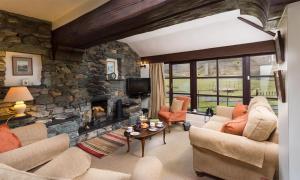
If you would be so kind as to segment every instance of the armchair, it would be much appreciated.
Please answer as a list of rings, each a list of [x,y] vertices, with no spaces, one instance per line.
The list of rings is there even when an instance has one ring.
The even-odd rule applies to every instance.
[[[183,102],[182,110],[178,112],[172,112],[170,111],[170,107],[166,106],[162,106],[158,114],[158,116],[159,118],[167,123],[169,131],[170,133],[170,130],[169,126],[173,123],[180,122],[185,122],[186,120],[186,115],[190,101],[191,100],[190,97],[182,96],[176,97],[177,100],[182,100]]]

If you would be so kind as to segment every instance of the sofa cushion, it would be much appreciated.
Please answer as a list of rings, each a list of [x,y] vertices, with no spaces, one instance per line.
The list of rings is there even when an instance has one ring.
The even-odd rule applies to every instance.
[[[173,112],[177,112],[182,111],[183,103],[185,101],[175,99],[174,98],[170,109],[172,113]]]
[[[243,115],[238,117],[230,121],[226,122],[223,126],[221,130],[222,132],[236,135],[242,135],[243,133],[243,131],[246,125],[248,116],[249,115],[245,114]]]
[[[6,152],[21,147],[21,143],[17,136],[13,133],[10,131],[9,127],[5,124],[0,126],[0,153]]]
[[[248,111],[252,111],[250,110],[254,107],[252,106],[255,105],[257,103],[265,104],[269,104],[266,98],[262,96],[257,96],[253,98],[252,98],[248,106]]]
[[[12,129],[11,131],[18,137],[21,142],[22,146],[25,146],[39,141],[48,138],[47,128],[46,128],[45,124],[41,123],[36,123],[29,125]]]
[[[98,169],[92,168],[90,168],[86,173],[74,179],[75,180],[129,180],[131,177],[131,175],[123,173],[107,170]]]
[[[277,125],[277,117],[274,113],[264,106],[254,106],[249,113],[247,123],[243,133],[243,136],[256,141],[267,141],[270,136],[272,132],[276,129]]]
[[[232,114],[233,119],[237,118],[237,117],[245,115],[247,112],[247,106],[239,103],[234,107]]]
[[[91,163],[91,159],[90,155],[89,155],[80,149],[76,147],[72,147],[65,151],[48,163],[36,171],[34,173],[38,175],[54,177],[61,178],[74,178],[83,174],[90,168]]]
[[[231,119],[221,116],[215,115],[214,116],[210,118],[210,120],[206,123],[204,124],[203,128],[205,128],[217,131],[221,131],[222,128],[224,124],[225,123],[231,120]]]

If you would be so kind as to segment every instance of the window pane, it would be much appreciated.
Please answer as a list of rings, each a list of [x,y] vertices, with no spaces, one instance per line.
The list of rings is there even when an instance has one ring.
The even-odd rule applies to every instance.
[[[215,113],[215,109],[217,105],[217,97],[203,96],[197,96],[198,111],[202,112],[206,112],[206,110],[208,107],[212,107]]]
[[[217,60],[211,60],[209,61],[198,61],[197,64],[197,76],[200,77],[215,77],[217,76],[216,61]]]
[[[173,79],[173,93],[185,93],[190,94],[190,79]]]
[[[165,78],[169,78],[169,64],[164,64],[164,76]]]
[[[269,75],[273,75],[273,71],[276,67],[276,59],[275,55],[266,55],[262,56],[252,56],[250,59],[250,68],[251,76],[256,76]]]
[[[219,76],[242,76],[242,58],[232,58],[228,59],[225,59],[219,60]]]
[[[215,79],[211,79],[212,78],[208,79],[198,79],[197,82],[197,94],[201,94],[216,95],[217,93],[217,80]]]
[[[170,101],[169,96],[169,95],[170,94],[166,93],[165,98],[165,104],[169,106],[170,106],[170,102],[168,101]]]
[[[164,79],[165,91],[166,94],[168,94],[170,90],[169,79]]]
[[[268,99],[268,101],[272,108],[275,113],[278,114],[278,100],[274,100]]]
[[[243,104],[243,100],[242,98],[238,98],[224,97],[220,97],[219,100],[219,105],[224,106],[234,107],[235,105],[239,103]]]
[[[268,97],[277,98],[275,83],[275,81],[273,77],[259,77],[257,78],[251,78],[251,96],[263,96]]]
[[[231,96],[243,96],[243,79],[241,78],[220,78],[219,81],[219,93],[220,95]]]
[[[190,65],[189,63],[187,64],[176,64],[172,65],[173,78],[174,77],[190,77]]]

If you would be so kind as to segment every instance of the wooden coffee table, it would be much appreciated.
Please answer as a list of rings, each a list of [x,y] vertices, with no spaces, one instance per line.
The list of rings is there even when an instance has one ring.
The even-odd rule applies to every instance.
[[[142,157],[144,157],[145,140],[148,138],[150,138],[155,135],[161,133],[159,132],[163,132],[163,143],[166,144],[165,139],[165,130],[167,126],[163,121],[163,127],[157,129],[159,130],[154,132],[147,130],[149,129],[141,129],[139,130],[140,134],[141,135],[133,136],[129,134],[131,133],[128,133],[125,129],[124,136],[127,137],[127,142],[128,148],[127,152],[131,151],[130,150],[130,138],[136,139],[141,141],[142,149]]]

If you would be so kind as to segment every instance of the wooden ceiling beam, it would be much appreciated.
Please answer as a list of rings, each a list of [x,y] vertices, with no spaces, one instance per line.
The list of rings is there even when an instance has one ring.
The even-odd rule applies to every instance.
[[[268,40],[270,41],[266,41],[236,45],[221,47],[207,49],[191,51],[178,53],[169,54],[154,56],[142,57],[142,60],[147,61],[151,63],[158,63],[165,62],[163,63],[177,62],[181,62],[197,60],[205,60],[223,58],[237,57],[249,55],[254,55],[271,54],[275,53],[275,44],[274,40]]]

